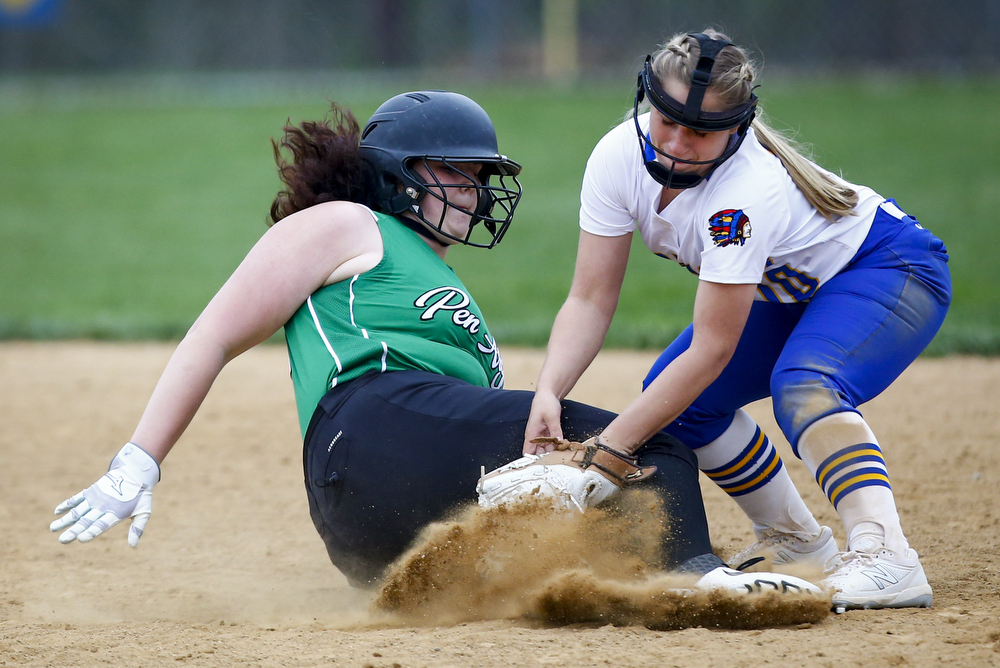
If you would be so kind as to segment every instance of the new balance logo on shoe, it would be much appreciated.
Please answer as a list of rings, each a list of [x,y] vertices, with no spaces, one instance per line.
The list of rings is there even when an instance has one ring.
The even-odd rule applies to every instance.
[[[866,608],[931,607],[933,594],[916,552],[908,548],[905,554],[895,552],[884,547],[872,553],[850,551],[841,555],[839,563],[822,584],[835,591],[833,598],[835,609]]]
[[[882,564],[876,564],[870,568],[862,571],[862,574],[870,578],[879,589],[884,589],[888,586],[895,585],[899,583],[898,577]]]

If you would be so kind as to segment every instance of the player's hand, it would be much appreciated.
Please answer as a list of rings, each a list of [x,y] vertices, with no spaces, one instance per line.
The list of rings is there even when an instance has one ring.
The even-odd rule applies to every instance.
[[[67,513],[50,524],[51,532],[66,529],[59,537],[59,541],[65,544],[73,541],[88,542],[111,527],[129,517],[133,517],[128,536],[128,544],[136,548],[152,510],[152,490],[160,478],[159,465],[149,454],[133,443],[127,443],[113,459],[107,473],[87,489],[69,498],[54,509],[56,514]]]
[[[555,446],[549,442],[537,443],[532,443],[532,440],[541,438],[561,440],[563,436],[561,425],[561,402],[554,394],[542,392],[536,392],[533,399],[526,428],[522,453],[526,455],[541,455],[554,450]]]

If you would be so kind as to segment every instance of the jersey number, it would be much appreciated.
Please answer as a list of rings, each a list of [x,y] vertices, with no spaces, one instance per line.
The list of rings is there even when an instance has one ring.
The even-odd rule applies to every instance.
[[[775,267],[769,258],[768,267],[764,274],[765,281],[758,286],[758,290],[765,300],[771,302],[787,302],[789,299],[781,299],[776,289],[780,288],[793,302],[808,301],[815,293],[819,286],[819,281],[786,265]]]

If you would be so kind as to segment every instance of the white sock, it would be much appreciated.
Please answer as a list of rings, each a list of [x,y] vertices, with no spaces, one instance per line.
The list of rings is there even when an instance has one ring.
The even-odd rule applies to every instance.
[[[847,549],[874,553],[883,546],[904,555],[909,547],[901,527],[883,456],[873,432],[861,416],[853,412],[841,412],[823,418],[810,425],[802,434],[798,443],[798,453],[838,512],[848,536]]]
[[[714,441],[696,451],[700,469],[736,502],[753,523],[755,532],[759,537],[763,531],[774,530],[796,536],[804,540],[813,540],[819,536],[821,528],[795,488],[776,450],[750,416],[742,410],[738,410],[730,427]]]

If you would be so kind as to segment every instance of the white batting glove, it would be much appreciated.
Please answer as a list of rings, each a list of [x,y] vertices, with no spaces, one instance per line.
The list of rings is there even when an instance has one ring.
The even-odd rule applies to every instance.
[[[119,451],[112,461],[107,473],[88,488],[64,501],[55,508],[55,514],[68,513],[50,524],[50,531],[58,531],[69,527],[59,537],[59,541],[64,544],[77,540],[86,543],[128,517],[132,517],[127,543],[136,548],[152,510],[152,490],[160,478],[160,469],[156,461],[140,447],[130,442]]]

